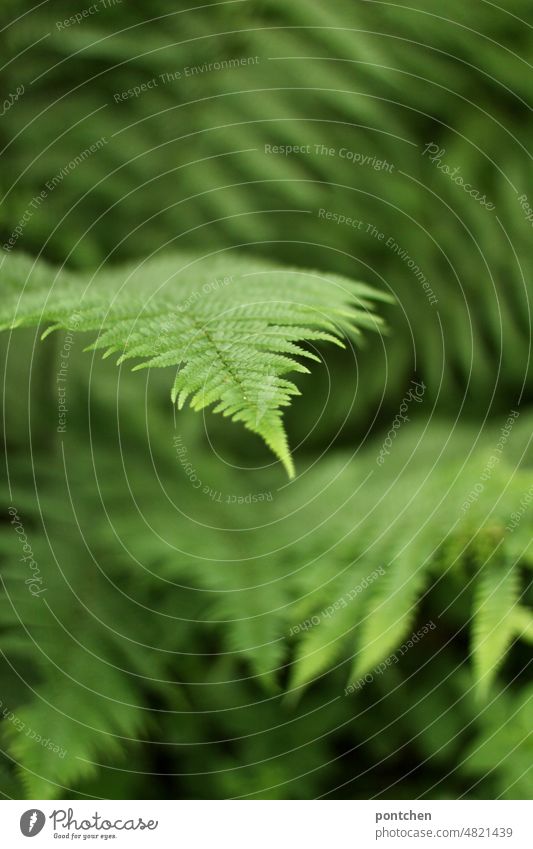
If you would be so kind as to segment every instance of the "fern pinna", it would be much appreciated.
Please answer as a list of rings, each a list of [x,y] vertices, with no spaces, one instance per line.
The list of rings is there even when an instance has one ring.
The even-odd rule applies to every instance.
[[[104,356],[119,353],[118,364],[131,359],[144,360],[134,368],[180,366],[170,393],[181,409],[188,398],[195,411],[214,404],[214,411],[241,422],[264,440],[292,477],[294,469],[282,420],[282,411],[300,391],[285,375],[292,372],[308,373],[309,369],[297,358],[319,361],[318,355],[299,344],[329,341],[341,346],[343,334],[354,338],[362,328],[379,329],[380,319],[373,311],[374,301],[389,298],[366,285],[337,275],[279,267],[271,264],[227,256],[222,252],[201,259],[178,255],[150,260],[130,267],[83,276],[34,265],[31,260],[4,253],[0,261],[3,294],[0,312],[0,329],[51,322],[44,335],[61,328],[98,332],[97,339],[89,348],[105,350]]]

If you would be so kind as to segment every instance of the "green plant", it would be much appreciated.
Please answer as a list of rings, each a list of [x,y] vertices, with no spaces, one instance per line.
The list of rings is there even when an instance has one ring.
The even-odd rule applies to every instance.
[[[180,429],[201,480],[213,482],[218,498],[194,486],[180,468],[168,415],[156,402],[164,380],[149,390],[149,444],[143,434],[143,417],[127,432],[107,426],[88,431],[77,420],[54,438],[63,446],[53,467],[48,461],[49,447],[35,458],[34,473],[43,510],[42,518],[32,496],[32,477],[21,461],[10,462],[10,477],[16,482],[12,498],[43,573],[45,590],[40,610],[15,559],[3,576],[6,595],[0,613],[3,647],[15,721],[5,723],[5,739],[28,794],[37,797],[92,792],[92,781],[100,782],[102,757],[111,776],[126,769],[124,758],[144,739],[157,746],[198,733],[198,681],[205,681],[201,703],[217,715],[225,703],[240,715],[237,705],[261,691],[274,712],[292,723],[286,710],[307,712],[333,675],[345,725],[355,696],[343,694],[351,682],[372,673],[370,692],[382,684],[376,669],[428,620],[428,597],[437,611],[451,593],[456,602],[413,655],[419,658],[421,686],[432,688],[424,664],[438,663],[450,631],[471,626],[472,667],[467,692],[478,691],[478,705],[491,702],[496,672],[509,649],[531,629],[531,616],[524,605],[531,565],[530,523],[526,518],[510,535],[504,529],[530,481],[529,467],[517,468],[528,442],[528,422],[513,421],[506,462],[494,464],[480,496],[467,499],[472,482],[484,471],[500,431],[487,432],[466,464],[472,434],[465,429],[450,444],[446,427],[406,424],[381,467],[376,441],[352,456],[346,451],[305,469],[288,490],[280,489],[276,471],[248,473],[251,490],[277,492],[269,501],[242,498],[238,512],[230,507],[243,485],[239,473],[203,456],[196,426],[184,410]],[[79,295],[83,276],[63,280],[46,266],[31,268],[24,259],[5,265],[11,293],[6,311],[17,305],[19,324],[47,320],[69,329],[74,311],[82,328],[99,330],[105,299],[116,304],[108,284],[139,279],[118,269],[95,289],[86,308]],[[291,768],[259,773],[257,794],[295,793]],[[177,266],[174,257],[140,272],[150,292]],[[92,377],[95,409],[107,382],[118,391],[113,369],[103,361]],[[83,397],[88,372],[79,345],[68,375]],[[236,767],[231,758],[224,768],[225,780],[212,785],[212,795],[235,793]],[[196,273],[189,283],[172,282],[174,304],[214,273],[211,264],[207,276]],[[203,535],[175,506],[187,503],[186,513],[225,531]],[[29,702],[23,681],[13,676],[22,659],[35,682]],[[2,537],[4,555],[13,555],[21,545],[9,525]],[[315,290],[298,289],[298,325],[302,324],[302,303],[316,307]],[[137,598],[151,613],[131,622],[131,605]],[[35,743],[35,736],[60,744],[64,758]],[[138,377],[125,377],[127,398],[139,397]],[[246,261],[232,265],[232,279],[246,274]],[[173,715],[185,723],[179,736],[168,722]],[[130,293],[125,301],[135,316],[142,310]],[[181,652],[194,643],[195,666]],[[401,476],[401,506],[396,488],[385,485]],[[364,591],[353,593],[373,573],[378,576]],[[391,669],[382,683],[400,687]],[[249,291],[235,286],[231,303]],[[42,307],[47,293],[55,291],[55,303]],[[119,782],[114,792],[138,792]],[[352,293],[355,285],[342,280],[342,291]],[[339,324],[328,324],[322,335],[328,337]],[[339,321],[328,297],[330,321]],[[149,454],[157,474],[140,457]],[[437,656],[420,662],[420,650]],[[131,500],[136,512],[124,511],[124,503]],[[168,321],[167,300],[164,315],[151,321]],[[100,347],[114,346],[106,334]],[[467,761],[470,774],[479,759]],[[169,718],[161,726],[158,711]]]
[[[361,327],[377,329],[381,321],[371,312],[375,299],[388,300],[370,287],[335,275],[282,268],[264,263],[215,256],[207,260],[177,255],[86,278],[33,265],[31,260],[4,254],[0,268],[4,291],[0,321],[0,329],[52,322],[44,335],[55,330],[97,331],[97,339],[89,348],[106,350],[104,356],[119,353],[118,364],[130,359],[144,360],[134,368],[180,366],[172,386],[171,398],[181,409],[188,398],[195,411],[214,404],[214,411],[239,421],[261,436],[283,463],[291,477],[294,471],[280,412],[300,390],[283,376],[292,370],[307,374],[309,370],[294,356],[319,361],[319,357],[297,343],[327,341],[340,344],[342,333],[354,337]]]

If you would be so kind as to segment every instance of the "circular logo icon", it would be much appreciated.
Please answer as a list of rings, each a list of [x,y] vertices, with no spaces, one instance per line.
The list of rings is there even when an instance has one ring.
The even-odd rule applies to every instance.
[[[27,837],[32,837],[38,834],[44,827],[46,820],[45,814],[41,810],[35,809],[30,809],[23,813],[20,819],[20,828],[23,835]]]

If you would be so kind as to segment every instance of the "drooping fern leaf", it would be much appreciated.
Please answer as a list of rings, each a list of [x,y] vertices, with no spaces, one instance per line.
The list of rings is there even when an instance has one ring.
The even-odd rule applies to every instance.
[[[319,357],[299,344],[327,341],[342,345],[342,335],[355,336],[361,327],[376,329],[380,320],[372,313],[372,301],[386,298],[366,285],[335,275],[290,269],[217,254],[202,259],[175,255],[93,275],[76,275],[31,262],[28,258],[3,254],[0,266],[2,293],[0,329],[50,323],[43,336],[56,329],[97,332],[97,339],[89,348],[105,350],[104,356],[119,353],[118,364],[133,358],[143,360],[135,368],[179,366],[172,389],[172,400],[181,408],[187,400],[196,411],[213,404],[215,412],[228,416],[262,437],[292,477],[294,470],[282,421],[282,410],[300,390],[284,375],[295,371],[305,373],[309,371],[295,356],[318,361]]]
[[[519,585],[518,574],[514,562],[502,562],[500,558],[494,557],[484,565],[477,586],[472,633],[472,649],[478,693],[482,696],[486,696],[494,679],[497,670],[505,656],[516,630],[516,623],[513,614],[519,599]]]

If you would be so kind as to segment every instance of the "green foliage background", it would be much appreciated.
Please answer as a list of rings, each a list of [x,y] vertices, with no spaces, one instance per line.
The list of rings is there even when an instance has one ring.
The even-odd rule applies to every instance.
[[[137,373],[81,352],[92,340],[75,332],[68,367],[68,426],[58,435],[56,377],[65,330],[39,342],[43,327],[3,334],[5,469],[0,547],[2,586],[0,601],[1,793],[14,798],[300,798],[329,797],[528,798],[532,793],[531,576],[531,225],[520,196],[533,205],[530,125],[532,22],[527,0],[405,4],[383,2],[244,0],[202,6],[116,3],[65,26],[84,3],[27,4],[6,0],[0,11],[5,96],[25,89],[0,118],[2,244],[27,216],[12,252],[30,255],[51,292],[55,265],[89,279],[100,266],[118,283],[123,265],[166,254],[245,256],[246,267],[264,259],[362,280],[396,300],[378,305],[388,329],[342,349],[311,343],[321,362],[295,381],[303,394],[284,415],[298,475],[291,483],[256,437],[216,416],[172,408],[167,369]],[[16,507],[47,588],[45,603],[29,594],[9,507]],[[412,400],[381,464],[377,459],[414,379],[425,387],[420,403]],[[442,161],[495,207],[487,210],[423,152],[433,143]],[[264,145],[309,145],[309,152],[267,153]],[[430,621],[436,626],[403,655],[402,646]],[[251,60],[226,70],[201,66],[234,58]],[[4,265],[2,314],[13,290]],[[356,219],[362,226],[341,224],[320,210]],[[98,149],[72,168],[68,165],[99,140]],[[353,151],[376,166],[350,161],[340,151]],[[367,676],[367,683],[345,696],[347,685]],[[123,93],[156,80],[136,97]],[[416,267],[435,293],[431,303]],[[380,577],[354,593],[377,570]],[[46,183],[67,170],[52,190]]]

